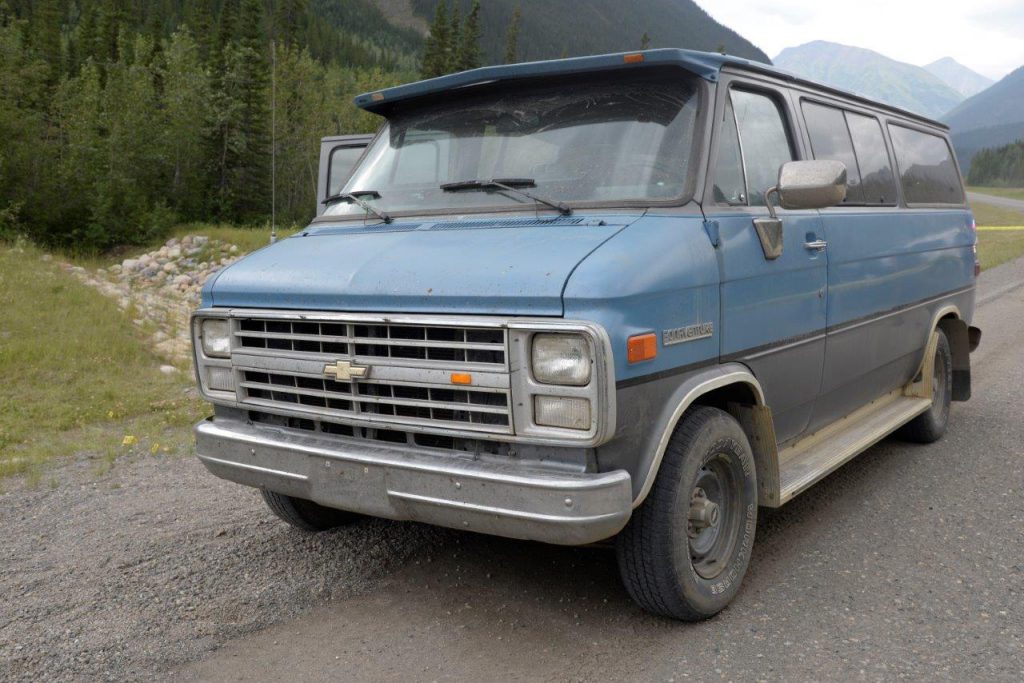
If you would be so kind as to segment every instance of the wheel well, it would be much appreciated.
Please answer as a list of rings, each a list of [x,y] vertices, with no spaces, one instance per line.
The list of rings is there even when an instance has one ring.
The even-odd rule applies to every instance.
[[[740,425],[747,437],[753,453],[758,480],[759,500],[760,505],[778,506],[779,502],[779,473],[777,445],[770,408],[763,403],[759,389],[745,382],[737,382],[710,391],[696,398],[691,406],[704,406],[718,408],[732,415]]]
[[[714,389],[700,396],[693,401],[692,406],[700,406],[715,407],[727,412],[732,412],[730,408],[733,404],[752,406],[758,405],[760,402],[754,389],[748,384],[740,382]]]

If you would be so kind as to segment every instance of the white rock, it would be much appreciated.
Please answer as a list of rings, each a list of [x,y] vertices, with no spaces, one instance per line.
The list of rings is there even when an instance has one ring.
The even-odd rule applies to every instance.
[[[132,271],[138,268],[140,262],[136,259],[126,259],[122,262],[121,267],[126,271]]]
[[[163,265],[162,270],[166,273],[173,273],[177,271],[178,267],[176,263],[172,262],[168,262]]]
[[[168,375],[172,375],[177,373],[178,369],[171,365],[161,365],[159,369],[163,374]]]
[[[168,258],[172,259],[176,259],[180,258],[182,253],[181,248],[177,246],[174,246],[169,249],[167,254]]]

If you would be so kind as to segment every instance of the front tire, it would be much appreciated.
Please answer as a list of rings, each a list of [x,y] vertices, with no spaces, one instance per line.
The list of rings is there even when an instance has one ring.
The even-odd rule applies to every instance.
[[[628,594],[643,608],[653,613],[686,621],[700,621],[720,612],[735,597],[748,565],[756,528],[757,506],[757,484],[753,455],[744,431],[731,415],[714,407],[699,407],[690,411],[677,427],[669,443],[652,489],[616,540],[619,569]]]
[[[936,442],[944,436],[948,425],[952,395],[952,358],[948,340],[942,329],[936,329],[938,339],[935,352],[933,375],[932,405],[929,410],[913,419],[896,432],[897,438],[912,442],[926,444]]]
[[[308,500],[293,497],[267,490],[261,488],[261,494],[266,504],[275,515],[293,527],[308,532],[318,532],[349,524],[360,519],[360,515],[353,513],[323,506]]]

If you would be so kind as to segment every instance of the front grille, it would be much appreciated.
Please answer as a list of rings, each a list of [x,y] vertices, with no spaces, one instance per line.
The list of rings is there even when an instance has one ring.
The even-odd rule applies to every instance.
[[[338,322],[296,321],[252,318],[240,320],[236,330],[237,348],[258,349],[314,354],[353,356],[363,359],[381,359],[447,363],[457,365],[503,366],[505,362],[505,330],[498,328],[453,327],[399,324],[373,324]]]
[[[361,418],[371,421],[399,422],[406,425],[441,426],[490,431],[510,431],[510,404],[508,392],[503,390],[453,388],[449,385],[405,384],[375,381],[342,382],[311,376],[243,370],[241,386],[244,391],[244,403],[271,407],[276,406],[288,409],[309,408],[322,415],[337,417]]]
[[[333,435],[354,439],[404,445],[419,448],[427,448],[468,453],[475,455],[508,455],[510,451],[509,445],[505,443],[478,439],[455,437],[435,434],[410,432],[399,430],[356,426],[331,422],[326,420],[289,417],[258,411],[249,411],[248,415],[251,422],[278,427]]]
[[[390,427],[414,433],[445,432],[452,431],[499,434],[513,434],[505,329],[479,326],[365,322],[353,320],[284,319],[253,317],[233,320],[232,364],[238,386],[238,397],[242,405],[292,417],[305,417],[331,424],[373,427],[383,434]],[[345,382],[328,375],[324,369],[341,361],[366,369],[366,375]],[[470,372],[475,378],[472,385],[452,384],[452,372]]]

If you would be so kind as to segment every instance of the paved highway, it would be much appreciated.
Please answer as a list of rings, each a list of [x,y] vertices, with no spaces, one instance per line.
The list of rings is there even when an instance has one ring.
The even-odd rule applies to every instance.
[[[425,554],[417,555],[371,591],[317,608],[302,617],[230,643],[198,663],[172,673],[175,680],[584,680],[588,681],[777,680],[1024,680],[1024,286],[1024,259],[983,275],[976,321],[984,330],[983,346],[974,354],[974,399],[953,406],[950,433],[938,444],[918,447],[887,439],[782,509],[762,512],[749,574],[734,605],[709,622],[689,626],[649,616],[630,603],[617,578],[614,554],[605,548],[568,549],[453,532]]]
[[[1024,200],[1010,198],[971,192],[967,192],[967,196],[970,203],[978,202],[998,206],[1004,208],[1015,209],[1024,212]]]

